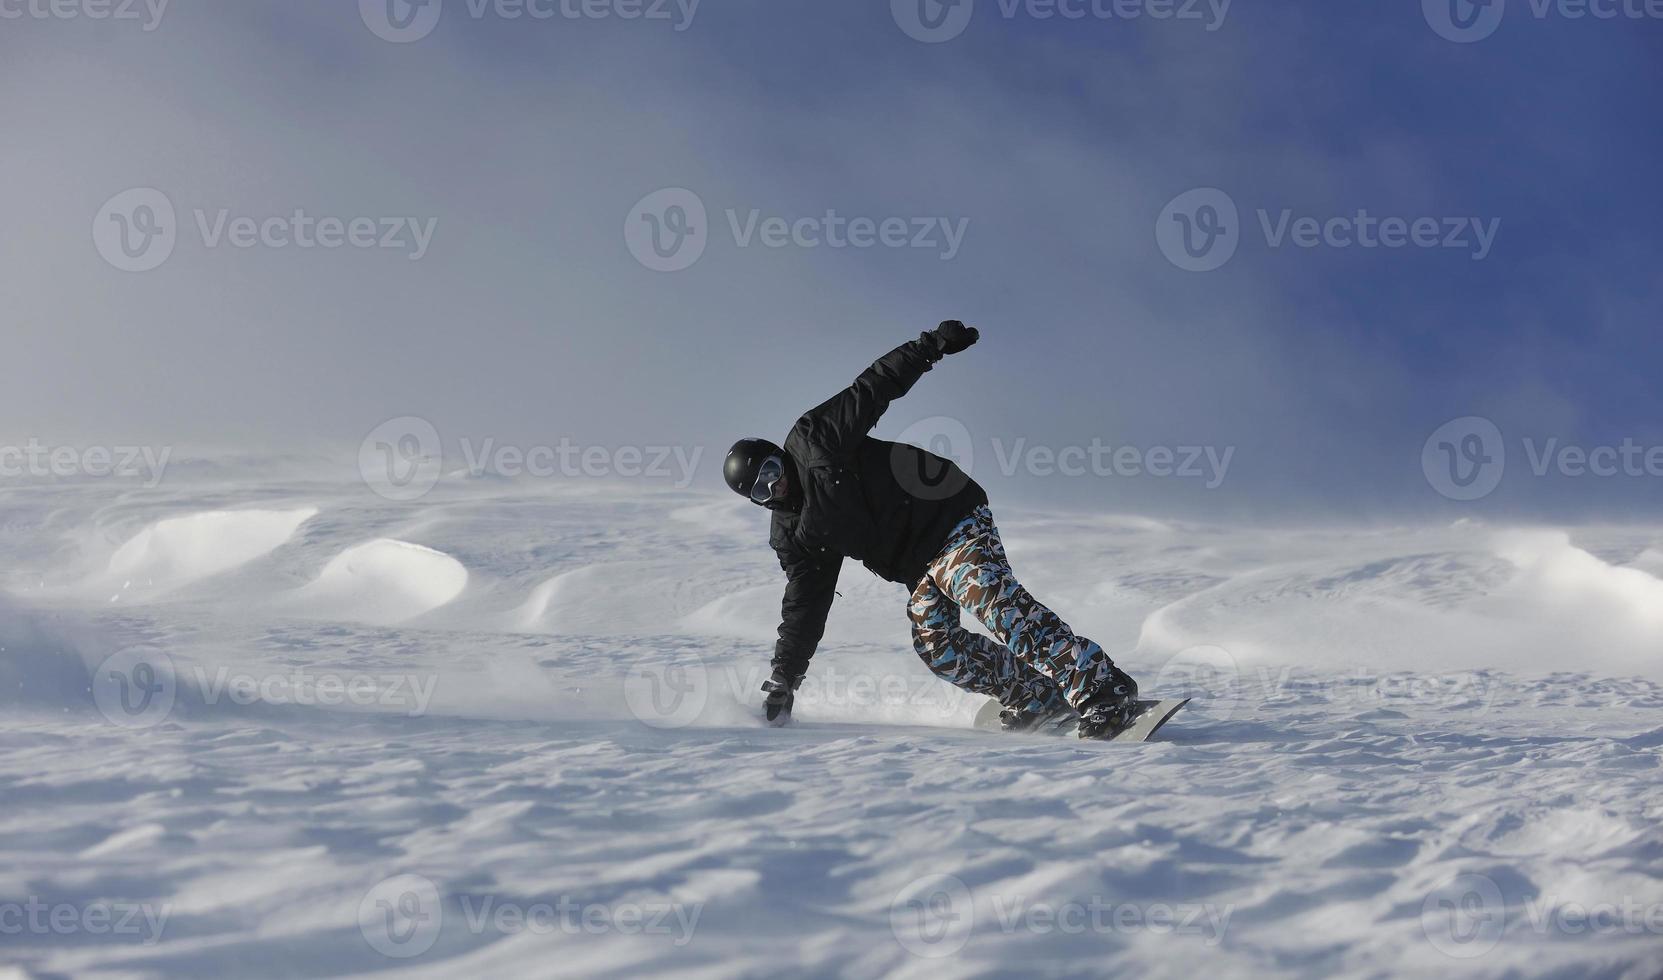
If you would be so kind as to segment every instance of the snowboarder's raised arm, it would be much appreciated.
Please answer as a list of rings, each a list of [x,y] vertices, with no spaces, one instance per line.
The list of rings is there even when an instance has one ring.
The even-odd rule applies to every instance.
[[[965,350],[979,339],[979,331],[956,320],[943,321],[935,330],[925,332],[916,340],[903,344],[876,361],[859,376],[853,384],[806,414],[798,421],[798,429],[810,443],[833,453],[851,448],[875,426],[891,402],[905,395],[923,374],[944,356]]]
[[[835,589],[842,562],[842,556],[811,557],[784,550],[779,552],[781,565],[788,577],[781,607],[781,623],[771,667],[772,675],[762,689],[767,693],[767,717],[770,722],[781,722],[790,715],[795,689],[800,683],[823,635],[827,617],[835,596]]]

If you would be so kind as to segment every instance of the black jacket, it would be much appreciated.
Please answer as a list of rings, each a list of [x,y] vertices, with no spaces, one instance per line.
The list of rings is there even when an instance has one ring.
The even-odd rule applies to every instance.
[[[844,556],[860,560],[877,576],[913,588],[942,548],[951,529],[988,500],[983,489],[951,461],[910,445],[877,440],[868,435],[892,401],[906,394],[942,355],[930,333],[881,357],[843,391],[801,417],[783,443],[792,469],[789,478],[802,505],[798,511],[775,510],[769,539],[788,577],[773,666],[801,678],[821,639]]]

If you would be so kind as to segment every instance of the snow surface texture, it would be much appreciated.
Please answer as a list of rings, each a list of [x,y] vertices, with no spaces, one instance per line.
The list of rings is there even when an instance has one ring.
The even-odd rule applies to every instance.
[[[765,514],[728,497],[606,485],[446,481],[417,503],[391,503],[352,481],[281,479],[206,465],[153,491],[107,482],[0,488],[0,719],[0,976],[161,977],[804,975],[891,976],[1663,976],[1663,531],[1642,528],[1250,530],[995,509],[1019,576],[1078,629],[1106,644],[1152,694],[1198,696],[1151,744],[1121,747],[969,731],[978,702],[933,679],[909,650],[903,591],[851,565],[792,728],[766,729],[757,718],[782,578],[765,543]]]

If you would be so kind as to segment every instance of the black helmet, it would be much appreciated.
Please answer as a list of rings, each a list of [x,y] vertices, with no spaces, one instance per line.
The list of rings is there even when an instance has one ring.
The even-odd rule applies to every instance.
[[[765,439],[747,438],[736,442],[724,461],[724,478],[728,486],[737,493],[751,499],[758,475],[764,464],[772,458],[785,460],[785,453],[778,447]]]

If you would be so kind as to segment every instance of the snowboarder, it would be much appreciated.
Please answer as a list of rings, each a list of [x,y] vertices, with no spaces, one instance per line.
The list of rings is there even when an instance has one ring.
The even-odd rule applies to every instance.
[[[770,542],[787,577],[771,676],[763,686],[767,721],[783,725],[823,633],[844,557],[855,558],[880,577],[909,587],[913,648],[932,672],[963,689],[997,698],[1004,707],[1000,719],[1007,730],[1028,730],[1070,712],[1077,712],[1079,736],[1108,739],[1129,725],[1137,714],[1137,686],[1094,641],[1078,636],[1052,611],[1034,599],[1013,577],[983,489],[951,461],[914,446],[873,439],[869,434],[891,402],[901,397],[944,356],[962,352],[979,340],[978,330],[951,319],[878,359],[847,388],[799,418],[781,447],[757,437],[738,441],[724,460],[724,477],[731,490],[772,511]],[[976,617],[999,641],[969,632],[960,625],[961,608]]]

